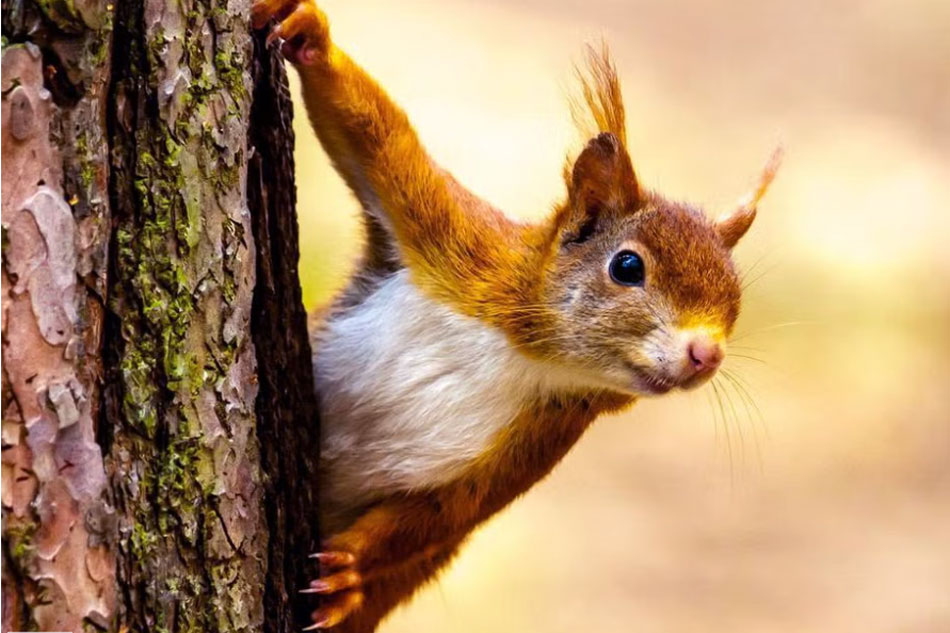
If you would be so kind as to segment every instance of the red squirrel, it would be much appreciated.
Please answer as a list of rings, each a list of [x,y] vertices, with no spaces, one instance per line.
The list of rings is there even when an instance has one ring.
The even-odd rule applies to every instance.
[[[372,632],[385,615],[445,566],[471,531],[547,474],[598,415],[628,407],[638,398],[701,385],[717,371],[739,311],[741,289],[730,251],[749,228],[778,162],[769,163],[756,190],[732,212],[714,222],[693,206],[669,200],[640,185],[626,149],[625,118],[618,77],[606,50],[591,53],[581,92],[593,138],[565,170],[567,196],[543,222],[521,224],[470,193],[430,158],[406,116],[369,75],[331,42],[326,18],[311,0],[257,0],[252,7],[252,26],[273,25],[268,41],[280,40],[282,53],[299,71],[307,113],[319,141],[362,206],[368,240],[359,268],[313,332],[315,380],[321,399],[321,518],[327,539],[318,557],[323,575],[302,591],[325,596],[309,629],[336,627],[347,632]]]

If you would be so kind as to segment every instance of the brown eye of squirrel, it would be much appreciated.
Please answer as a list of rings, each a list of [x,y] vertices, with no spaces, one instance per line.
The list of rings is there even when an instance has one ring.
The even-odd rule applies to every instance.
[[[630,251],[621,251],[614,256],[609,266],[609,273],[612,280],[619,284],[629,286],[642,286],[645,279],[645,268],[643,260],[637,253]]]

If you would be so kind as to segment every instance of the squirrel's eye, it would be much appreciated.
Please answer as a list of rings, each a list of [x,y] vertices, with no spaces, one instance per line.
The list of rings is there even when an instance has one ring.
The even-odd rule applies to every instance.
[[[643,260],[637,253],[630,251],[621,251],[614,256],[609,265],[609,273],[612,280],[619,284],[629,286],[642,286],[645,279],[645,268]]]

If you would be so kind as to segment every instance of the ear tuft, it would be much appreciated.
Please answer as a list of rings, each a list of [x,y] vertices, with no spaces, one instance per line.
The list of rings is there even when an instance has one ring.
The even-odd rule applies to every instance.
[[[590,44],[586,47],[585,65],[575,67],[575,72],[580,85],[580,95],[571,99],[571,112],[576,125],[584,137],[590,137],[600,132],[609,132],[615,135],[622,146],[626,146],[625,114],[619,78],[616,68],[610,56],[609,48],[606,41],[602,41],[599,50]]]

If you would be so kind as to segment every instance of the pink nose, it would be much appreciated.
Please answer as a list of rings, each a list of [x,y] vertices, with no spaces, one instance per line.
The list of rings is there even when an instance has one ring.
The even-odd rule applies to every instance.
[[[694,370],[698,373],[708,372],[715,369],[721,364],[724,354],[720,345],[716,342],[707,338],[696,338],[689,342],[688,347],[688,352],[691,365]]]

